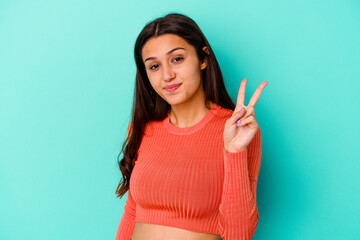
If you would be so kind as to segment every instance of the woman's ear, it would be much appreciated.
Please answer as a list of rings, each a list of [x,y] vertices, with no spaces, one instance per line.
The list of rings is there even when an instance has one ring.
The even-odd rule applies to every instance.
[[[201,70],[205,69],[207,66],[207,57],[206,55],[201,65]],[[205,45],[203,48],[203,50],[208,56],[209,52],[208,49]]]

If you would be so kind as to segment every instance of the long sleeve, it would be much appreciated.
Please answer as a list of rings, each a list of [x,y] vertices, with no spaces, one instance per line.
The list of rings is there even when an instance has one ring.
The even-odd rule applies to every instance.
[[[128,240],[132,237],[135,225],[136,209],[136,204],[132,197],[131,193],[129,188],[126,203],[124,207],[124,213],[121,220],[119,225],[118,228],[115,240]]]
[[[128,240],[132,237],[135,226],[136,208],[136,202],[133,200],[130,189],[129,189],[127,194],[127,198],[126,203],[124,207],[124,213],[118,227],[115,240]],[[130,135],[129,134],[131,123],[128,126],[128,136]]]
[[[261,163],[261,154],[262,150],[261,141],[261,133],[259,128],[254,137],[246,149],[240,152],[234,153],[229,152],[223,149],[224,157],[224,180],[222,200],[219,209],[219,216],[218,229],[223,240],[250,240],[254,234],[258,223],[259,217],[258,209],[256,199],[257,182]]]

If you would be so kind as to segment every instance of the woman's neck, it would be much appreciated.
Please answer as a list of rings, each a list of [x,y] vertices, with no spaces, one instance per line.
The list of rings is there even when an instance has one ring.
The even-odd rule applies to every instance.
[[[169,115],[169,117],[171,124],[175,126],[180,128],[184,128],[192,126],[199,122],[209,111],[214,103],[212,101],[208,100],[210,107],[210,109],[205,105],[203,100],[203,104],[184,104],[172,106]]]

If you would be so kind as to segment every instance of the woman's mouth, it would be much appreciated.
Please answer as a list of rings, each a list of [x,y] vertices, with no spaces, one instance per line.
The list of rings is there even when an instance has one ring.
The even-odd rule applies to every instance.
[[[164,88],[169,92],[173,92],[177,89],[178,89],[181,84],[182,83],[178,84],[174,84],[166,87]]]

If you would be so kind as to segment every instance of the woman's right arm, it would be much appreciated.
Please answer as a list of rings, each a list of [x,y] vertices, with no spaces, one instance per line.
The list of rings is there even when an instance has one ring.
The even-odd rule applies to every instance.
[[[126,203],[124,207],[124,213],[121,220],[119,225],[118,228],[115,240],[128,240],[132,237],[135,225],[136,209],[136,204],[132,197],[131,193],[129,188]]]
[[[133,199],[129,188],[126,203],[124,207],[124,213],[120,222],[118,228],[115,240],[128,240],[132,237],[135,225],[136,209],[136,203]],[[131,124],[131,122],[128,127],[128,135],[129,137],[129,132]]]

